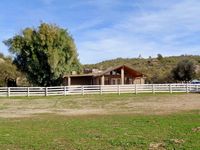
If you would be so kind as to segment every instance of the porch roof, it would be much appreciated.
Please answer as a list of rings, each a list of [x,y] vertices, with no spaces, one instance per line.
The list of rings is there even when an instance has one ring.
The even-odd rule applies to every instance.
[[[64,75],[63,78],[68,77],[91,77],[95,75],[93,74],[75,74],[73,75]]]

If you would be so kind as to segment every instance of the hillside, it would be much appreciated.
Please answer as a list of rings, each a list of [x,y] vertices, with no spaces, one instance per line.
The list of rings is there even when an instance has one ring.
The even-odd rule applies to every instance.
[[[159,83],[172,82],[170,75],[171,70],[175,67],[178,62],[184,60],[184,59],[188,59],[193,60],[197,67],[198,70],[200,67],[200,56],[193,56],[187,55],[183,55],[181,56],[162,57],[160,58],[150,58],[146,59],[142,58],[119,58],[111,60],[104,61],[96,64],[87,64],[83,66],[86,68],[90,68],[105,69],[109,67],[118,65],[122,64],[126,64],[129,65],[134,68],[134,69],[143,73],[147,76],[147,82],[150,83]],[[197,76],[197,78],[200,78],[200,71],[198,71]]]

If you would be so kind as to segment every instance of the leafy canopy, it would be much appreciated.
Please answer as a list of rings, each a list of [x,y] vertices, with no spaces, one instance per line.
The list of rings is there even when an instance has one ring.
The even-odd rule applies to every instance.
[[[34,84],[42,86],[60,85],[62,81],[62,75],[70,73],[72,71],[80,71],[81,67],[78,57],[77,51],[74,42],[73,38],[69,35],[68,31],[57,26],[51,24],[43,23],[37,28],[27,28],[22,31],[22,33],[11,38],[4,42],[9,48],[10,52],[15,54],[14,62],[21,71],[26,73],[29,80]]]
[[[184,81],[188,81],[192,80],[195,76],[195,65],[193,61],[189,60],[182,60],[184,61],[180,61],[177,65],[172,71],[172,75],[175,80]]]
[[[162,60],[163,58],[164,57],[160,54],[157,54],[157,58],[158,60]]]
[[[0,86],[6,86],[6,78],[10,78],[15,79],[19,76],[20,76],[20,72],[18,72],[16,67],[13,63],[12,65],[12,59],[9,57],[5,57],[1,52],[0,54],[0,75],[1,73],[0,80]]]

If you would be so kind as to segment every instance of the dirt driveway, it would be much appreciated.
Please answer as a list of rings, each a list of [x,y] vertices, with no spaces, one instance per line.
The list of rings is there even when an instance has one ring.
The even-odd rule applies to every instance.
[[[200,110],[200,94],[153,94],[141,94],[136,95],[132,94],[125,94],[120,96],[116,95],[96,95],[74,96],[69,96],[63,97],[65,96],[55,97],[44,97],[22,98],[0,98],[0,117],[7,118],[23,117],[27,117],[40,114],[47,113],[51,114],[51,113],[70,116],[77,115],[87,115],[118,114],[168,114],[177,112],[181,111]]]

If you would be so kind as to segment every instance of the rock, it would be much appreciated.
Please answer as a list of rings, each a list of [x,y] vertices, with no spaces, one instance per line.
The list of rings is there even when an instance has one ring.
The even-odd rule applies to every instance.
[[[197,128],[192,128],[192,131],[195,132],[200,132],[200,127],[195,127]]]
[[[172,139],[169,141],[171,141],[176,144],[181,144],[185,142],[185,140],[181,139]]]
[[[150,143],[149,148],[149,150],[167,150],[165,148],[165,144],[163,143]]]

